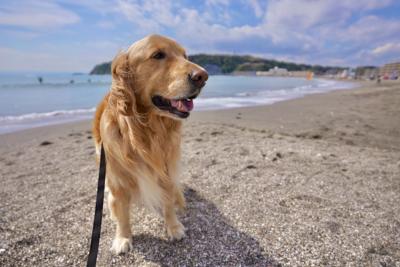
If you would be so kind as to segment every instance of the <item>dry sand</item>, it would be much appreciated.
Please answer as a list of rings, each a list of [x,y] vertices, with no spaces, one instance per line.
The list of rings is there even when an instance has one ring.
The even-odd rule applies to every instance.
[[[98,262],[98,266],[361,266],[400,266],[400,86],[397,82],[378,86],[364,84],[362,88],[314,95],[262,107],[195,113],[184,128],[182,179],[185,184],[188,210],[180,216],[187,229],[187,236],[184,240],[172,243],[167,241],[161,218],[140,208],[132,209],[134,249],[126,255],[114,256],[109,251],[115,228],[105,208]],[[84,266],[88,252],[92,226],[97,178],[97,169],[90,132],[90,121],[46,127],[0,136],[0,199],[0,266]]]

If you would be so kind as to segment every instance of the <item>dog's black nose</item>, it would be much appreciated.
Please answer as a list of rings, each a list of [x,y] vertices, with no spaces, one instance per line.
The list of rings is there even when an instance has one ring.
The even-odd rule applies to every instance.
[[[189,74],[189,79],[190,81],[195,87],[200,88],[204,86],[208,78],[208,73],[203,69],[199,68],[192,71],[193,72]]]

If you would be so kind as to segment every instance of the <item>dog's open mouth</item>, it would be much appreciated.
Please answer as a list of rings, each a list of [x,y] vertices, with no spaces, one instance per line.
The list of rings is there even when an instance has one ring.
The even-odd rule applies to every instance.
[[[194,108],[193,101],[194,97],[187,98],[173,99],[168,99],[158,95],[152,97],[152,101],[154,105],[160,109],[160,110],[167,111],[179,117],[180,118],[186,118],[190,115],[190,111]]]

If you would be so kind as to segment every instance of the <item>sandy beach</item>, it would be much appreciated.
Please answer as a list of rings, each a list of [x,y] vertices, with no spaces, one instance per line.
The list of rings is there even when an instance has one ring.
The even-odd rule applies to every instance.
[[[187,210],[179,216],[187,229],[187,238],[178,242],[168,242],[161,218],[139,207],[132,210],[134,249],[125,255],[113,256],[109,250],[115,229],[105,207],[98,261],[98,266],[400,266],[400,84],[383,81],[381,85],[363,83],[359,88],[312,95],[271,105],[218,111],[194,112],[184,127],[182,159],[182,180],[187,200]],[[43,127],[0,136],[0,266],[85,266],[88,253],[93,219],[98,172],[90,133],[91,121]]]

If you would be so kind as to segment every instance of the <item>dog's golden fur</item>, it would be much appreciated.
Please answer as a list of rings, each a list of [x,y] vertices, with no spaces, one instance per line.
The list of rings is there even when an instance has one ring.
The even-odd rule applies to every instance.
[[[185,202],[182,190],[177,179],[180,154],[181,130],[181,120],[175,115],[157,108],[151,101],[153,95],[160,95],[166,98],[184,97],[189,94],[188,74],[194,70],[205,71],[200,67],[187,60],[185,50],[173,40],[157,35],[152,35],[135,43],[125,52],[120,53],[112,62],[112,81],[111,90],[98,106],[96,112],[93,125],[93,133],[98,156],[103,143],[106,156],[107,166],[107,173],[106,184],[109,191],[108,198],[108,203],[112,218],[116,221],[117,228],[112,250],[117,254],[128,251],[131,246],[130,208],[131,202],[141,202],[161,213],[165,221],[167,233],[171,239],[181,239],[184,235],[184,228],[177,218],[175,208],[184,208]],[[161,50],[166,59],[156,60],[153,55]]]

